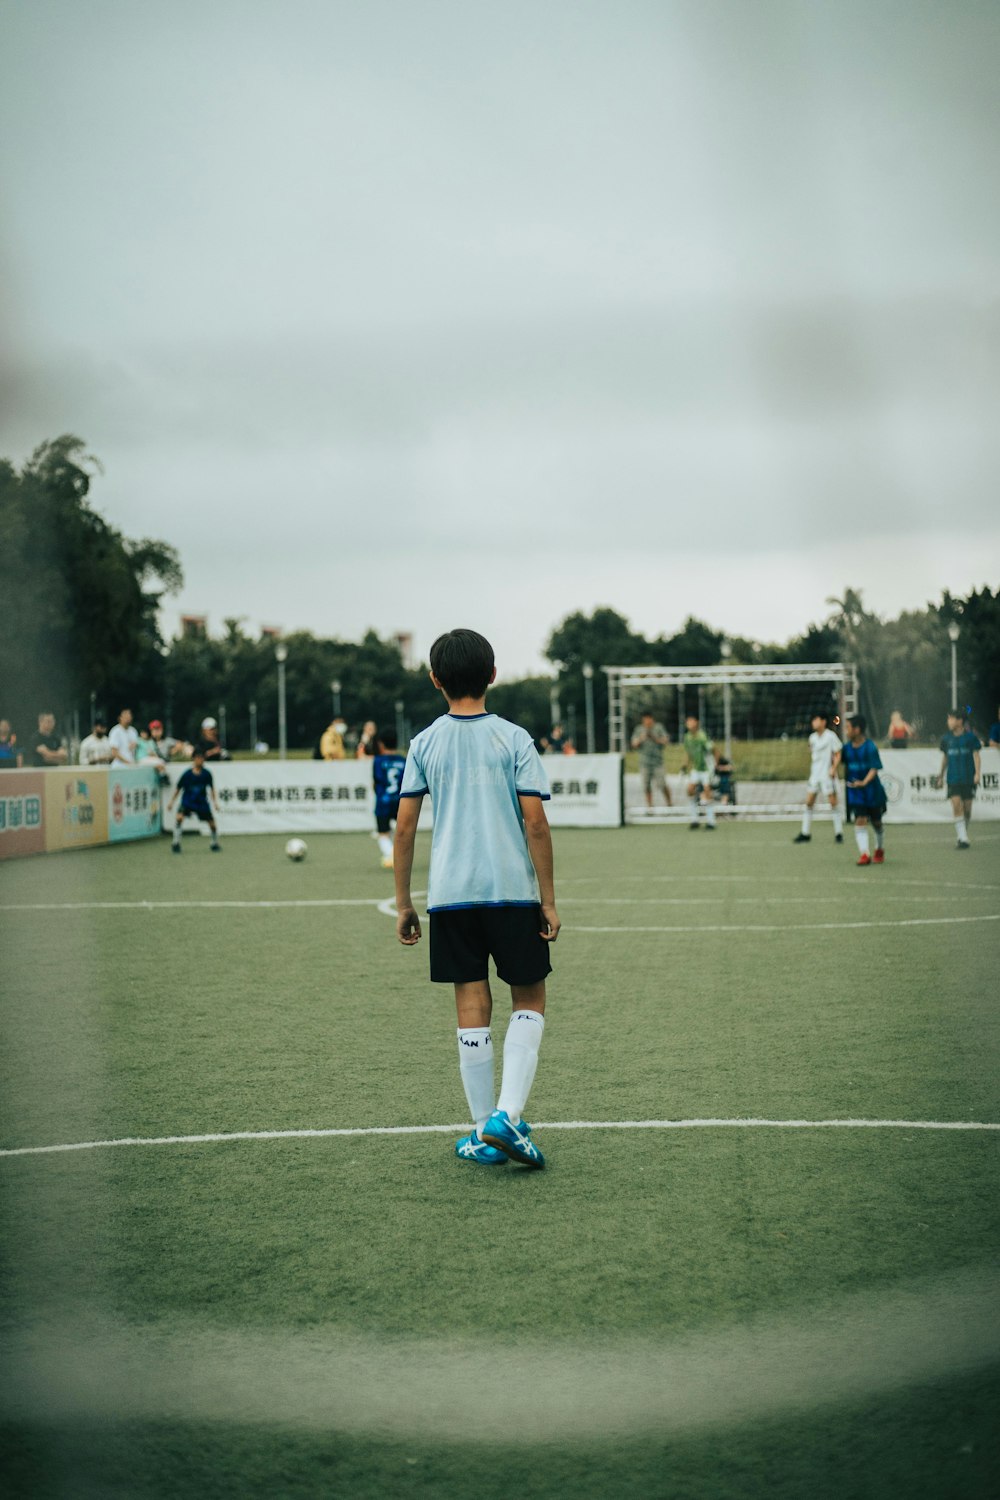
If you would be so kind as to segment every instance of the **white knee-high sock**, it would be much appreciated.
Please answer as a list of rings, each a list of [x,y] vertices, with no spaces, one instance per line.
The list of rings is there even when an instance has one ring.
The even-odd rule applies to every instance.
[[[841,811],[839,805],[834,805],[832,809],[833,822],[835,835],[841,835],[843,828],[843,820]]]
[[[700,799],[698,795],[695,795],[690,798],[691,808],[692,810],[691,815],[692,821],[696,821],[698,818],[700,810]]]
[[[478,1130],[494,1110],[494,1050],[489,1027],[479,1028],[457,1028],[460,1073],[471,1116]]]
[[[956,830],[957,840],[960,842],[968,842],[968,832],[965,818],[962,817],[954,820],[954,825]]]
[[[713,801],[709,801],[706,806],[706,822],[709,827],[714,827],[716,819],[715,810],[715,806]]]
[[[864,855],[870,853],[869,844],[868,830],[867,825],[861,826],[855,824],[855,834],[857,846],[860,854]]]
[[[384,859],[392,856],[393,852],[393,842],[390,836],[386,834],[378,834],[378,846]]]
[[[538,1053],[544,1028],[544,1015],[532,1010],[517,1010],[512,1015],[505,1038],[501,1092],[497,1107],[506,1112],[512,1123],[519,1123],[531,1088],[537,1065]]]
[[[884,847],[884,826],[880,826],[875,829],[875,844],[876,850],[882,850]]]
[[[804,836],[809,836],[813,814],[812,808],[806,807],[803,811],[802,818],[801,831]]]

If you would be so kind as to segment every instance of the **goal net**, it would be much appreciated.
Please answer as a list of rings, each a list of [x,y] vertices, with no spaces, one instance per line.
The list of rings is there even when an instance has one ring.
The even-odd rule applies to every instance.
[[[686,719],[694,714],[713,747],[709,773],[718,810],[743,818],[793,817],[800,813],[810,762],[808,743],[813,715],[820,709],[828,713],[830,726],[842,739],[844,718],[858,711],[858,680],[853,663],[822,663],[749,665],[724,663],[713,667],[605,667],[609,685],[609,749],[625,754],[625,820],[639,822],[688,818],[690,810],[684,741]],[[666,794],[634,743],[646,713],[667,733],[668,743],[662,752]]]

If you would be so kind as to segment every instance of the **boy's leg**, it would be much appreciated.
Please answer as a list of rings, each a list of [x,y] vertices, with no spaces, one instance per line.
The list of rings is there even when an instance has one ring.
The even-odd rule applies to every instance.
[[[815,792],[808,791],[802,816],[801,829],[801,838],[803,842],[811,837],[811,825],[815,800]]]
[[[700,786],[696,783],[688,783],[687,794],[691,804],[691,816],[690,827],[695,828],[699,827],[700,803]]]
[[[715,810],[712,790],[710,785],[706,785],[704,789],[706,820],[706,829],[715,829],[716,825]]]
[[[544,1028],[545,981],[530,985],[511,985],[512,1013],[505,1038],[502,1083],[497,1109],[506,1113],[512,1124],[520,1124],[537,1066],[538,1054]]]
[[[968,844],[967,805],[971,811],[971,804],[966,804],[960,796],[951,796],[951,803],[958,846],[962,847]]]
[[[870,851],[867,815],[855,815],[855,834],[859,857],[867,863],[870,858]]]
[[[181,853],[181,839],[183,819],[183,814],[179,810],[175,818],[175,825],[172,840],[172,852]]]
[[[494,1070],[494,1050],[490,1029],[492,998],[488,980],[455,985],[458,1024],[457,1035],[460,1074],[471,1117],[478,1132],[495,1108]]]
[[[217,826],[214,819],[209,819],[209,825],[211,837],[210,840],[210,848],[214,851],[219,851],[221,847],[218,836]]]
[[[884,830],[881,818],[873,815],[871,821],[875,837],[875,862],[880,864],[884,862]]]
[[[842,815],[840,809],[839,800],[835,792],[830,794],[829,799],[830,805],[832,812],[835,838],[839,841],[842,837],[843,827]]]

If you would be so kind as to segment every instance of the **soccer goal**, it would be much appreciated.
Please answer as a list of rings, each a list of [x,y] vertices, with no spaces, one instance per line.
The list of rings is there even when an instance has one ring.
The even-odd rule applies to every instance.
[[[842,737],[843,720],[858,709],[858,675],[853,663],[809,663],[750,665],[725,662],[716,666],[644,667],[603,667],[608,679],[610,750],[627,753],[643,713],[649,711],[670,737],[664,755],[665,782],[673,804],[667,804],[659,787],[653,787],[650,807],[640,770],[630,767],[625,776],[626,821],[687,818],[684,739],[686,718],[694,714],[713,745],[716,767],[724,755],[733,768],[726,781],[715,771],[713,781],[720,814],[749,818],[797,816],[809,767],[808,740],[813,715],[821,709],[828,713],[831,727]]]

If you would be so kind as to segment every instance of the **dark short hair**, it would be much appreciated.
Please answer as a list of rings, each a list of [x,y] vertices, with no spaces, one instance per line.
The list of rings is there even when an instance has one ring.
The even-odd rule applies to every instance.
[[[850,726],[860,729],[864,733],[867,729],[867,722],[864,716],[859,714],[855,714],[848,717],[847,721]]]
[[[644,718],[646,717],[655,718],[654,710],[650,707],[646,706],[641,711],[641,717]]]
[[[828,724],[830,721],[830,714],[828,709],[820,707],[813,710],[812,718],[818,717]]]
[[[98,727],[107,728],[107,721],[105,717],[99,714],[94,717],[92,728]]]
[[[948,716],[959,720],[963,722],[967,721],[967,714],[965,710],[956,707],[948,710]]]
[[[455,629],[437,637],[430,650],[430,668],[450,699],[478,698],[483,696],[493,674],[495,662],[493,648],[483,636],[469,629]]]
[[[396,749],[398,745],[398,738],[395,728],[388,728],[377,732],[377,741],[386,749]]]

